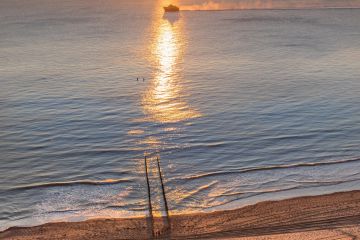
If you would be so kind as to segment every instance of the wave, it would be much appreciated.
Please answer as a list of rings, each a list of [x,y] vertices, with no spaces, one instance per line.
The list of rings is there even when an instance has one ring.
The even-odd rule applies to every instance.
[[[122,149],[112,148],[101,148],[99,149],[91,149],[84,151],[70,151],[55,153],[50,153],[46,156],[53,157],[60,157],[64,158],[71,157],[81,157],[90,156],[109,155],[114,155],[116,156],[124,154],[128,154],[137,153],[143,149],[131,148]]]
[[[62,214],[73,213],[77,213],[82,211],[85,209],[69,209],[67,210],[57,210],[45,212],[45,214]]]
[[[337,184],[349,183],[353,182],[360,181],[360,178],[356,178],[354,179],[345,180],[329,181],[313,181],[309,182],[295,181],[293,182],[298,184],[305,183],[313,183],[310,185],[302,185],[287,187],[275,189],[261,190],[256,190],[242,191],[234,192],[222,193],[214,197],[235,196],[249,194],[253,195],[251,196],[269,193],[286,192],[284,191],[295,190],[310,188],[326,186],[339,185]]]
[[[88,185],[92,186],[105,185],[113,185],[123,183],[131,182],[131,180],[129,179],[107,179],[98,181],[84,180],[77,181],[61,182],[56,182],[48,183],[34,184],[22,186],[10,189],[10,190],[14,191],[21,190],[26,190],[39,188],[58,187],[64,187],[80,185]]]
[[[342,159],[335,161],[318,162],[306,163],[299,163],[295,164],[281,165],[265,166],[259,167],[245,168],[232,171],[219,171],[201,174],[184,177],[179,178],[182,180],[193,180],[206,177],[210,177],[222,175],[237,174],[252,172],[261,171],[265,171],[281,169],[290,169],[302,167],[310,167],[328,165],[342,164],[347,163],[360,161],[360,157],[356,157],[354,158],[346,159]]]
[[[105,209],[115,210],[119,210],[136,211],[141,212],[146,211],[148,210],[147,205],[141,206],[134,205],[130,204],[131,205],[110,205],[105,207]]]
[[[191,198],[196,195],[202,192],[210,189],[219,182],[217,181],[213,181],[208,184],[201,186],[198,188],[183,195],[182,196],[180,200],[180,202],[182,201],[186,201],[186,200]]]
[[[248,191],[231,193],[223,194],[219,194],[218,196],[214,196],[213,200],[216,204],[209,206],[205,207],[199,207],[199,209],[206,210],[216,209],[220,207],[228,205],[234,202],[236,202],[244,199],[248,199],[253,197],[260,196],[264,194],[283,193],[291,191],[301,190],[308,189],[312,189],[318,187],[324,187],[335,186],[339,184],[356,182],[360,181],[359,177],[358,179],[353,179],[341,181],[336,181],[324,183],[313,186],[296,186],[284,188],[264,190],[262,191]],[[220,202],[216,202],[216,199],[219,198],[223,199],[223,197],[230,197]],[[270,198],[268,199],[264,199],[260,201],[266,201],[273,200]],[[306,194],[301,194],[297,196],[306,196]],[[329,191],[332,192],[336,192],[335,190],[333,191]],[[314,194],[310,194],[308,195],[312,195]],[[288,198],[290,197],[285,197]],[[233,208],[228,208],[231,209]]]

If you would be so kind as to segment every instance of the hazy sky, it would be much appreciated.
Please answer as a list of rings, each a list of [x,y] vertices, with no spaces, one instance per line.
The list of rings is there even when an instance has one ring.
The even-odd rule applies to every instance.
[[[199,10],[209,10],[229,8],[236,8],[240,9],[245,8],[343,8],[360,7],[360,0],[181,0],[180,4],[190,6]]]

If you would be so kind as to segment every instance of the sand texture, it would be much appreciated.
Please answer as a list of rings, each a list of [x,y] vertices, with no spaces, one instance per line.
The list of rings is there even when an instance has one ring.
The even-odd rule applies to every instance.
[[[360,235],[360,191],[352,191],[311,197],[302,197],[278,201],[269,201],[233,210],[208,213],[171,216],[171,219],[163,218],[148,219],[144,218],[122,219],[97,219],[73,223],[64,222],[47,224],[34,227],[14,227],[0,233],[0,239],[28,240],[37,239],[69,239],[73,240],[88,239],[149,239],[153,238],[160,239],[226,239],[230,238],[251,240],[268,239],[358,239]]]

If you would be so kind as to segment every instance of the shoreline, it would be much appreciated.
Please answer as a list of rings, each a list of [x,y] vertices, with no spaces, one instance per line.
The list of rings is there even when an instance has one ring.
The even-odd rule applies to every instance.
[[[360,190],[341,192],[316,196],[305,196],[276,201],[266,201],[232,210],[217,211],[209,213],[174,215],[168,219],[159,217],[152,219],[142,217],[121,219],[92,219],[81,222],[69,222],[47,223],[39,226],[29,227],[12,227],[0,233],[0,239],[26,240],[41,239],[148,239],[154,236],[158,238],[185,239],[218,238],[231,238],[262,239],[260,236],[275,237],[280,233],[280,237],[285,234],[308,234],[312,232],[317,236],[327,234],[328,230],[341,229],[336,233],[348,236],[360,236]],[[291,239],[290,235],[284,239]],[[350,228],[349,232],[345,231]]]

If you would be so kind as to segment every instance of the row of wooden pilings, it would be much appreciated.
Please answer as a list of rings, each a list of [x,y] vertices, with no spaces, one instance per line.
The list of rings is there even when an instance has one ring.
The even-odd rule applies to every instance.
[[[147,218],[147,223],[148,235],[150,239],[158,238],[165,239],[170,239],[171,235],[171,227],[169,211],[165,188],[164,183],[162,171],[159,157],[156,157],[156,161],[157,169],[159,180],[161,187],[161,195],[164,204],[165,216],[158,217],[154,217],[153,210],[152,198],[152,194],[149,178],[148,164],[148,160],[147,156],[144,157],[145,175],[147,187],[148,205],[149,214]]]

